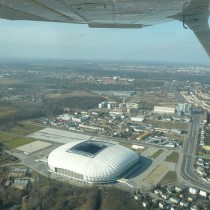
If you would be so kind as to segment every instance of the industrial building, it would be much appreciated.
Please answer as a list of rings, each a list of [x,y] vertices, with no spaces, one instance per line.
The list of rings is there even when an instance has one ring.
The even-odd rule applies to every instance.
[[[131,116],[131,121],[136,122],[143,122],[144,118],[144,116],[142,115],[138,115],[140,116],[132,117]]]
[[[56,174],[61,175],[67,178],[71,178],[80,181],[90,183],[109,183],[114,182],[118,179],[122,177],[122,174],[128,170],[133,166],[139,162],[139,155],[133,151],[120,145],[105,141],[84,140],[82,141],[74,141],[61,146],[51,152],[48,157],[48,166],[50,171]]]
[[[168,107],[154,106],[154,113],[167,114],[173,114],[171,115],[175,114],[175,108]]]

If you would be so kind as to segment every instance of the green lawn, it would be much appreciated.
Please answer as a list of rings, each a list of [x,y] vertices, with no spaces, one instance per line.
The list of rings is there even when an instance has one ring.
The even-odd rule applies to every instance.
[[[177,182],[178,180],[176,172],[172,171],[169,171],[161,180],[159,183],[159,184],[164,185],[166,185],[170,183]]]
[[[43,126],[36,125],[28,123],[18,123],[14,128],[10,129],[10,132],[15,134],[23,136],[28,135],[32,133],[36,132],[44,128]]]
[[[21,136],[25,136],[38,131],[44,128],[43,126],[33,124],[29,123],[24,123],[24,122],[22,123],[18,123],[16,126],[9,130],[9,132],[14,134],[17,135]]]
[[[3,117],[5,117],[13,114],[17,112],[17,110],[12,108],[5,108],[2,110],[0,110],[0,118]]]
[[[10,141],[8,141],[4,144],[10,149],[12,149],[26,144],[34,142],[36,140],[33,140],[29,138],[23,137],[21,137]]]
[[[200,155],[197,157],[204,159],[206,159],[210,160],[210,155],[209,155],[203,154],[205,155]]]
[[[160,149],[157,151],[152,155],[149,157],[155,159],[156,158],[165,150]]]
[[[4,142],[12,140],[17,138],[17,135],[15,135],[9,132],[0,132],[0,141],[3,141]]]
[[[12,149],[32,142],[35,141],[31,139],[26,137],[25,136],[40,130],[44,128],[41,126],[28,123],[18,123],[15,127],[11,128],[8,132],[4,131],[0,132],[0,139],[8,149]]]
[[[166,157],[165,161],[172,162],[173,163],[177,163],[179,159],[179,154],[180,153],[176,152],[173,151],[170,155]]]

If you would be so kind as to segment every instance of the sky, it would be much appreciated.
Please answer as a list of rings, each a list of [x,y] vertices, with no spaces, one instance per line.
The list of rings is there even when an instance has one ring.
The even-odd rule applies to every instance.
[[[28,21],[12,21],[0,19],[0,48],[0,58],[31,59],[53,59],[76,60],[102,60],[146,62],[153,62],[187,64],[199,64],[210,65],[210,60],[206,53],[193,33],[190,29],[184,29],[181,22],[175,21],[160,24],[140,29],[91,29],[86,25],[59,23],[36,22]]]

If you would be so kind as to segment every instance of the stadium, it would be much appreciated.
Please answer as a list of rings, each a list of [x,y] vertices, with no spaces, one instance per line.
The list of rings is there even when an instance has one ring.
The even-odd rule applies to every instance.
[[[114,182],[118,179],[122,177],[122,175],[138,162],[139,162],[139,155],[131,150],[120,145],[105,141],[83,140],[78,141],[74,141],[61,146],[57,148],[50,153],[48,157],[48,166],[50,171],[56,174],[62,175],[62,176],[84,182],[91,183],[109,183]]]

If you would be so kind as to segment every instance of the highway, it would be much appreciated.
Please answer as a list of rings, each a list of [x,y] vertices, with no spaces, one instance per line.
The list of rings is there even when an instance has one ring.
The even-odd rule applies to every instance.
[[[197,144],[197,140],[199,129],[200,115],[198,114],[193,114],[192,116],[192,120],[188,135],[184,143],[182,153],[183,151],[183,156],[181,168],[181,176],[189,182],[197,187],[197,188],[202,189],[208,192],[210,192],[210,183],[206,182],[194,173],[194,165],[196,152]]]

